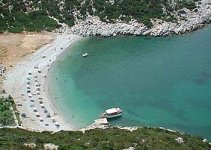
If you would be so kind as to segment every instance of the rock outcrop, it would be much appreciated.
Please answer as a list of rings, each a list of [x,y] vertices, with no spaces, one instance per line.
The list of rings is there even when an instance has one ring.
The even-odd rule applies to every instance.
[[[181,144],[185,142],[184,141],[182,137],[179,137],[175,139],[177,142]]]
[[[98,17],[94,16],[87,17],[87,19],[78,23],[71,28],[71,32],[74,34],[85,36],[104,36],[106,37],[120,35],[142,35],[161,36],[165,36],[171,34],[181,34],[195,30],[211,22],[211,2],[208,0],[202,0],[196,3],[197,8],[191,11],[190,10],[185,8],[174,12],[174,16],[177,18],[177,22],[173,23],[174,22],[168,22],[158,19],[156,19],[152,20],[153,26],[151,29],[147,28],[144,24],[140,23],[139,23],[135,20],[133,20],[128,23],[117,21],[115,24],[102,22]]]
[[[34,143],[24,143],[24,146],[29,149],[35,149],[36,148],[36,144]]]
[[[44,144],[44,150],[58,150],[58,147],[60,147],[51,143],[46,143],[48,144]]]

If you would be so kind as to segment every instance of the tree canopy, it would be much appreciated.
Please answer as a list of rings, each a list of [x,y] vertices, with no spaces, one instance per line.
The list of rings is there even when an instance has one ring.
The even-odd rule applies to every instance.
[[[195,0],[179,0],[176,4],[176,6],[169,3],[169,0],[87,0],[83,1],[77,0],[66,0],[62,1],[56,0],[41,0],[43,1],[35,0],[0,0],[0,32],[8,31],[11,32],[34,31],[40,31],[44,30],[51,31],[59,27],[58,23],[51,17],[53,17],[62,23],[65,23],[70,26],[73,26],[78,19],[86,19],[87,15],[92,15],[99,16],[102,21],[108,22],[115,23],[117,19],[123,21],[128,22],[132,19],[136,19],[138,22],[142,22],[149,28],[152,26],[151,19],[155,18],[159,18],[167,21],[171,21],[175,19],[169,12],[185,7],[189,9],[195,9]],[[163,9],[167,9],[167,13],[163,11]]]

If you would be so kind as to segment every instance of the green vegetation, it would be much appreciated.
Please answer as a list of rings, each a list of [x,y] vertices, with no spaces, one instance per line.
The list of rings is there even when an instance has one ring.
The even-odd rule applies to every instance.
[[[15,121],[13,113],[11,107],[12,109],[14,104],[15,105],[12,97],[10,96],[7,98],[0,98],[0,125],[6,126],[7,125],[15,125]]]
[[[20,115],[20,114],[16,107],[16,103],[15,105],[13,98],[9,95],[9,97],[11,100],[12,107],[16,118],[17,120],[18,125],[21,126],[22,120],[21,122]]]
[[[99,0],[94,0],[94,5],[97,11],[94,13],[97,15],[103,20],[105,19],[109,21],[110,22],[115,22],[115,20],[119,18],[124,21],[128,21],[132,20],[128,18],[133,18],[145,24],[146,26],[151,27],[152,25],[150,18],[161,18],[165,16],[162,10],[162,0],[152,1],[154,0],[139,1],[141,0],[123,0],[121,1],[115,0],[113,4],[105,1]]]
[[[43,11],[35,11],[27,14],[22,11],[17,11],[19,12],[14,12],[11,14],[5,15],[6,12],[4,12],[4,18],[2,17],[0,17],[0,21],[3,26],[0,26],[0,32],[3,32],[6,28],[10,32],[16,33],[24,31],[40,31],[45,30],[50,31],[58,27],[57,22],[54,20],[48,17],[47,13]]]
[[[0,0],[0,32],[7,31],[17,33],[15,32],[30,31],[40,31],[44,30],[51,31],[61,26],[51,17],[55,18],[61,23],[65,23],[70,26],[74,25],[76,19],[85,19],[88,14],[91,15],[99,16],[102,21],[114,23],[118,19],[123,21],[128,22],[132,19],[136,19],[138,21],[144,23],[148,27],[152,27],[151,19],[156,18],[163,19],[169,21],[174,21],[175,19],[170,12],[185,7],[189,9],[195,9],[195,0],[179,0],[176,6],[169,3],[169,0],[109,0],[87,0],[83,1],[75,0],[64,0],[63,2],[56,0],[41,0],[43,1],[35,0],[9,0],[11,1],[4,0]],[[163,13],[163,8],[167,8],[167,13]]]
[[[195,8],[196,8],[195,2],[199,0],[182,0],[184,1],[179,1],[177,5],[177,9],[186,8],[191,10]]]
[[[175,133],[164,130],[151,128],[139,128],[138,130],[131,132],[126,130],[122,130],[117,128],[112,128],[104,130],[100,129],[96,129],[87,131],[83,134],[82,132],[61,131],[53,134],[49,132],[44,132],[40,133],[36,132],[32,132],[20,129],[8,129],[0,129],[0,149],[4,150],[9,149],[21,150],[30,149],[24,146],[24,143],[36,143],[36,149],[43,149],[43,145],[46,143],[52,143],[59,146],[59,150],[80,150],[87,149],[108,150],[106,149],[113,150],[121,150],[125,148],[134,147],[138,150],[153,150],[157,149],[188,150],[195,150],[193,149],[202,150],[210,150],[211,146],[207,143],[202,142],[202,138],[195,137],[188,135],[182,135],[175,132]],[[175,139],[181,136],[185,143],[178,143]]]

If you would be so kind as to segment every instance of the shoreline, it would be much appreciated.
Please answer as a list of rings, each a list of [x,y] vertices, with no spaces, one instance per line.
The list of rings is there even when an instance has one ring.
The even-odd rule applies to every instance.
[[[73,44],[77,43],[75,42],[79,42],[84,39],[86,38],[83,37],[71,44],[71,45],[64,49],[64,51],[58,55],[55,61],[53,62],[52,63],[49,67],[49,71],[47,72],[47,76],[45,88],[48,98],[49,99],[50,99],[52,107],[55,108],[56,108],[56,112],[58,112],[66,123],[71,124],[71,127],[75,127],[73,129],[76,131],[80,130],[80,129],[75,122],[73,123],[69,123],[73,120],[68,120],[67,117],[65,117],[64,113],[58,108],[54,105],[56,105],[56,99],[51,96],[49,86],[49,82],[51,87],[51,85],[50,81],[49,81],[52,74],[52,71],[57,62],[57,60],[59,60],[65,55],[68,50],[69,47],[72,47],[72,45]],[[72,35],[75,36],[79,36],[77,35]]]
[[[16,105],[20,115],[24,113],[27,116],[23,118],[20,116],[22,123],[21,127],[22,127],[28,130],[39,131],[53,131],[55,132],[61,130],[75,130],[75,126],[66,121],[56,108],[53,103],[48,92],[48,75],[49,69],[60,55],[65,52],[65,50],[73,44],[81,39],[81,36],[74,35],[67,32],[60,34],[56,33],[56,37],[53,41],[37,50],[36,52],[23,58],[21,62],[17,64],[11,69],[6,73],[6,79],[3,86],[7,93],[13,96]],[[51,115],[47,119],[47,114]]]
[[[95,16],[89,16],[84,20],[79,20],[75,26],[71,27],[71,31],[73,34],[85,36],[101,36],[106,37],[122,35],[128,35],[151,36],[156,36],[154,37],[162,36],[175,35],[173,34],[179,35],[190,32],[192,32],[205,26],[206,25],[211,23],[211,4],[209,0],[200,0],[202,1],[196,3],[196,8],[192,10],[185,8],[173,12],[173,16],[178,20],[172,22],[172,21],[168,22],[162,19],[151,19],[152,24],[153,24],[151,28],[146,27],[143,23],[139,23],[137,20],[133,19],[129,22],[128,23],[121,21],[117,19],[115,23],[108,23],[101,21],[99,17]]]

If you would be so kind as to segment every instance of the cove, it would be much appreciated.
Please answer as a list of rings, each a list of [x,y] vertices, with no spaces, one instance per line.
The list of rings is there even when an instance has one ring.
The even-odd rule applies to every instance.
[[[195,32],[179,36],[159,37],[139,37],[131,36],[104,38],[93,37],[85,39],[77,43],[63,54],[52,67],[49,76],[49,94],[54,104],[61,114],[69,121],[74,123],[80,128],[92,123],[104,110],[113,107],[120,107],[123,111],[123,116],[119,119],[111,122],[112,125],[129,126],[140,126],[165,127],[195,135],[203,136],[211,140],[211,25]],[[89,53],[89,57],[83,58],[82,53]]]

